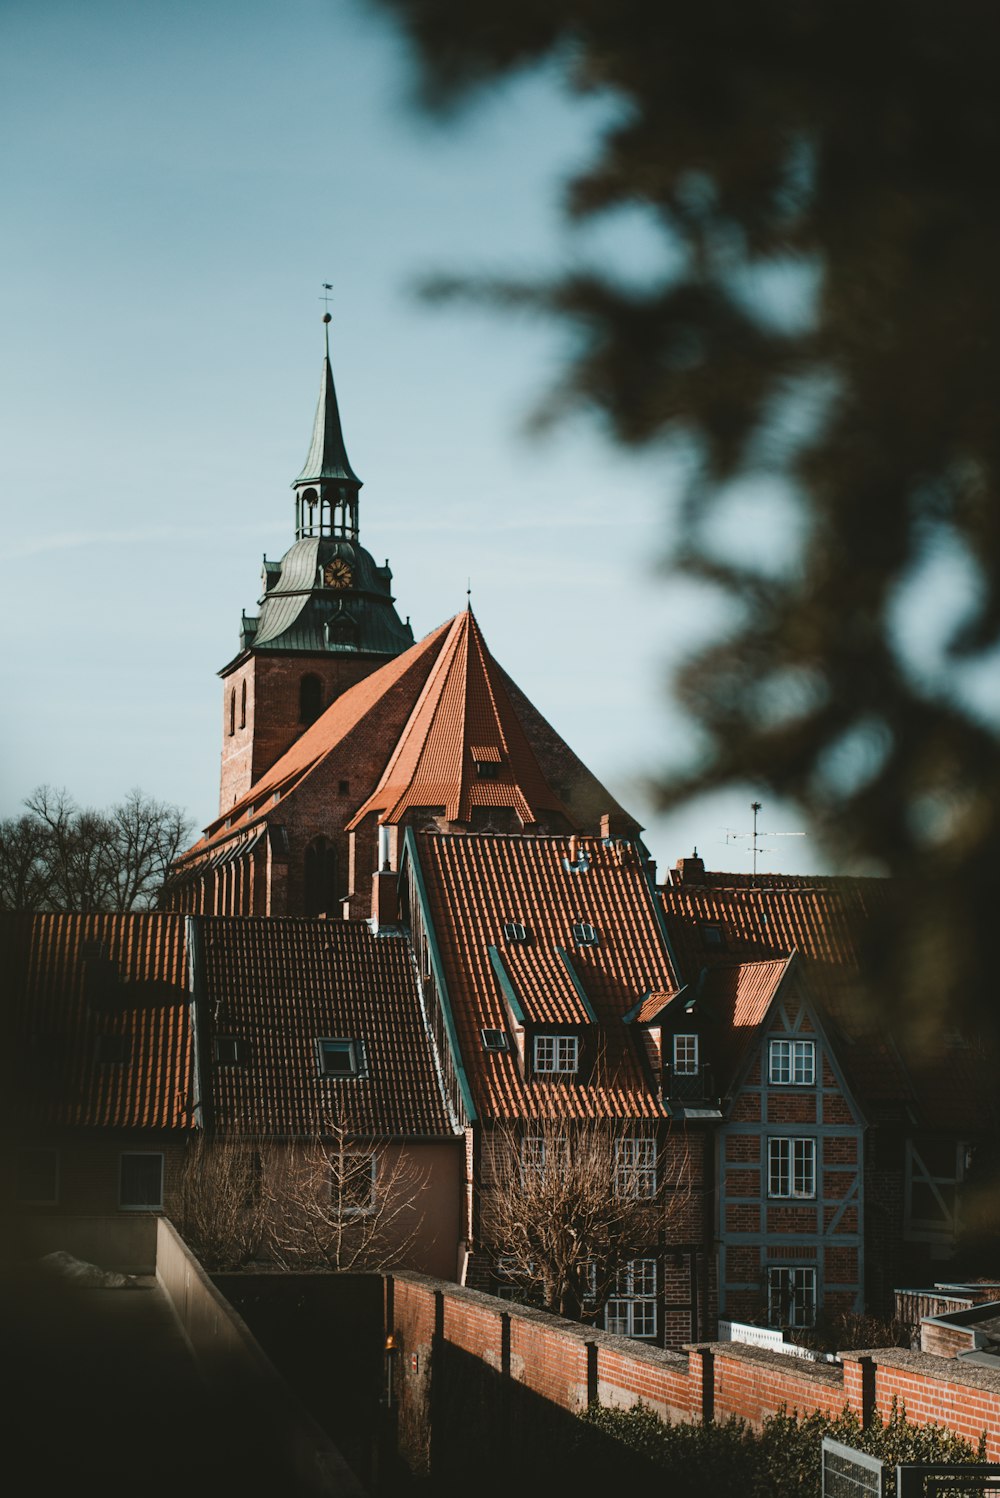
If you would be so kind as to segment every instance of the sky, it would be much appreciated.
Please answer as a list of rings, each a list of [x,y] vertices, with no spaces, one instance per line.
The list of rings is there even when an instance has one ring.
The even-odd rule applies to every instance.
[[[331,355],[349,456],[361,479],[361,544],[392,565],[398,610],[420,637],[466,605],[466,589],[492,652],[592,770],[639,819],[661,871],[696,846],[712,868],[749,869],[751,800],[762,800],[759,868],[800,873],[831,869],[797,813],[751,785],[660,815],[646,787],[667,762],[689,758],[694,734],[669,693],[669,669],[718,622],[708,598],[662,572],[680,483],[667,456],[625,454],[580,417],[540,440],[526,430],[566,351],[558,330],[479,309],[427,306],[414,291],[420,276],[439,271],[511,273],[564,266],[582,251],[560,220],[559,189],[613,105],[569,98],[545,71],[507,85],[457,121],[430,123],[408,105],[412,76],[404,46],[383,15],[353,0],[5,0],[0,10],[0,129],[3,138],[0,309],[3,330],[0,480],[6,548],[7,637],[0,672],[7,726],[0,765],[0,816],[13,816],[36,785],[64,786],[81,805],[107,806],[134,786],[185,809],[199,828],[217,811],[223,692],[216,673],[237,653],[240,612],[256,613],[262,554],[278,559],[293,541],[293,482],[307,452],[322,363],[322,282],[333,283]],[[584,254],[612,253],[638,276],[658,251],[643,223],[627,217],[584,236]]]

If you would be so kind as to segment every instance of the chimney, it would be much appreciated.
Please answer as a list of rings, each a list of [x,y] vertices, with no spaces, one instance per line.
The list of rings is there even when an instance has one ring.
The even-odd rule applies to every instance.
[[[573,834],[570,839],[569,846],[569,861],[570,865],[574,866],[578,863],[579,849],[579,843],[577,835]]]
[[[399,911],[397,874],[389,870],[383,869],[375,872],[372,877],[372,896],[371,919],[376,932],[383,927],[392,927],[398,923]]]
[[[672,880],[674,884],[705,884],[705,868],[703,859],[699,856],[696,847],[690,857],[677,859]]]

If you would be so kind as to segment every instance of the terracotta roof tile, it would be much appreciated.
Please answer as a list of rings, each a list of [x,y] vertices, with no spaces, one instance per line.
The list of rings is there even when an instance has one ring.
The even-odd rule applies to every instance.
[[[15,1039],[8,1052],[14,1064],[8,1098],[19,1128],[48,1125],[153,1129],[191,1128],[192,1045],[184,916],[158,913],[134,914],[51,914],[7,916],[0,919],[0,955],[11,1005],[8,1018]],[[123,1043],[127,1060],[100,1061],[97,1048],[117,1042]]]
[[[641,1031],[623,1020],[650,991],[676,992],[676,981],[638,850],[633,843],[578,838],[582,872],[567,871],[569,837],[419,834],[415,841],[462,1052],[477,1108],[485,1118],[560,1116],[634,1118],[663,1115],[662,1107],[641,1060]],[[583,1024],[587,1012],[556,949],[564,948],[597,1020],[598,1056],[593,1068],[578,1081],[521,1080],[513,1053],[484,1052],[480,1034],[483,1027],[510,1031],[504,996],[488,950],[493,946],[501,954],[529,1024]],[[515,920],[526,926],[531,945],[518,946],[504,939],[504,924]],[[598,935],[597,945],[575,946],[572,926],[583,921],[593,925]]]
[[[453,619],[449,633],[378,786],[348,826],[356,827],[367,814],[377,811],[381,822],[397,823],[413,807],[442,806],[449,821],[470,822],[474,808],[511,806],[525,825],[536,824],[555,814],[563,825],[571,823],[565,808],[547,783],[507,691],[501,671],[492,658],[471,609]],[[477,773],[477,761],[497,767],[496,778],[481,778]]]
[[[204,1066],[216,1123],[222,1131],[250,1129],[271,1136],[302,1137],[321,1132],[333,1109],[348,1131],[369,1137],[451,1137],[454,1132],[437,1078],[431,1045],[422,1020],[414,966],[408,942],[398,937],[374,936],[366,922],[215,917],[199,920],[204,991],[215,1034],[236,1037],[245,1048],[245,1065],[216,1065],[212,1045]],[[319,1038],[361,1041],[367,1061],[367,1075],[333,1079],[319,1076],[316,1042]]]

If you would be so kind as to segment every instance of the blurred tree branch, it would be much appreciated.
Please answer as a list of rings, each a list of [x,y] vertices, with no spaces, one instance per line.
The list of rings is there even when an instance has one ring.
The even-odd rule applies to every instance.
[[[625,446],[680,443],[691,458],[681,540],[667,562],[730,602],[728,631],[688,659],[675,684],[707,747],[694,770],[663,778],[663,803],[745,779],[797,800],[836,857],[907,879],[909,893],[873,946],[873,976],[928,1030],[943,1016],[997,1039],[992,952],[995,871],[1000,861],[1000,425],[995,412],[1000,386],[1000,148],[1000,12],[984,0],[754,0],[513,0],[503,7],[471,7],[456,0],[372,0],[398,20],[412,43],[423,107],[443,113],[519,71],[544,63],[580,94],[600,93],[616,106],[586,165],[566,186],[565,213],[577,222],[638,204],[663,240],[663,274],[631,285],[612,262],[520,283],[441,277],[434,290],[544,311],[572,331],[575,348],[544,416],[582,407],[601,414]],[[713,527],[735,485],[763,478],[780,482],[797,509],[793,552],[762,567]],[[935,649],[911,647],[913,619],[938,627]],[[940,577],[949,567],[951,612],[943,607]]]

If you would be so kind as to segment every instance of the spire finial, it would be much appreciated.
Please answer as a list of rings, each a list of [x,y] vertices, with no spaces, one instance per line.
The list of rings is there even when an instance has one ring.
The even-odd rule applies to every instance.
[[[466,590],[467,602],[467,610],[471,611],[471,578],[467,576],[467,586]]]
[[[319,299],[324,302],[325,310],[322,320],[324,324],[325,340],[325,350],[326,358],[329,359],[329,325],[332,319],[329,312],[330,294],[333,289],[333,283],[321,283],[323,290],[323,296]]]

